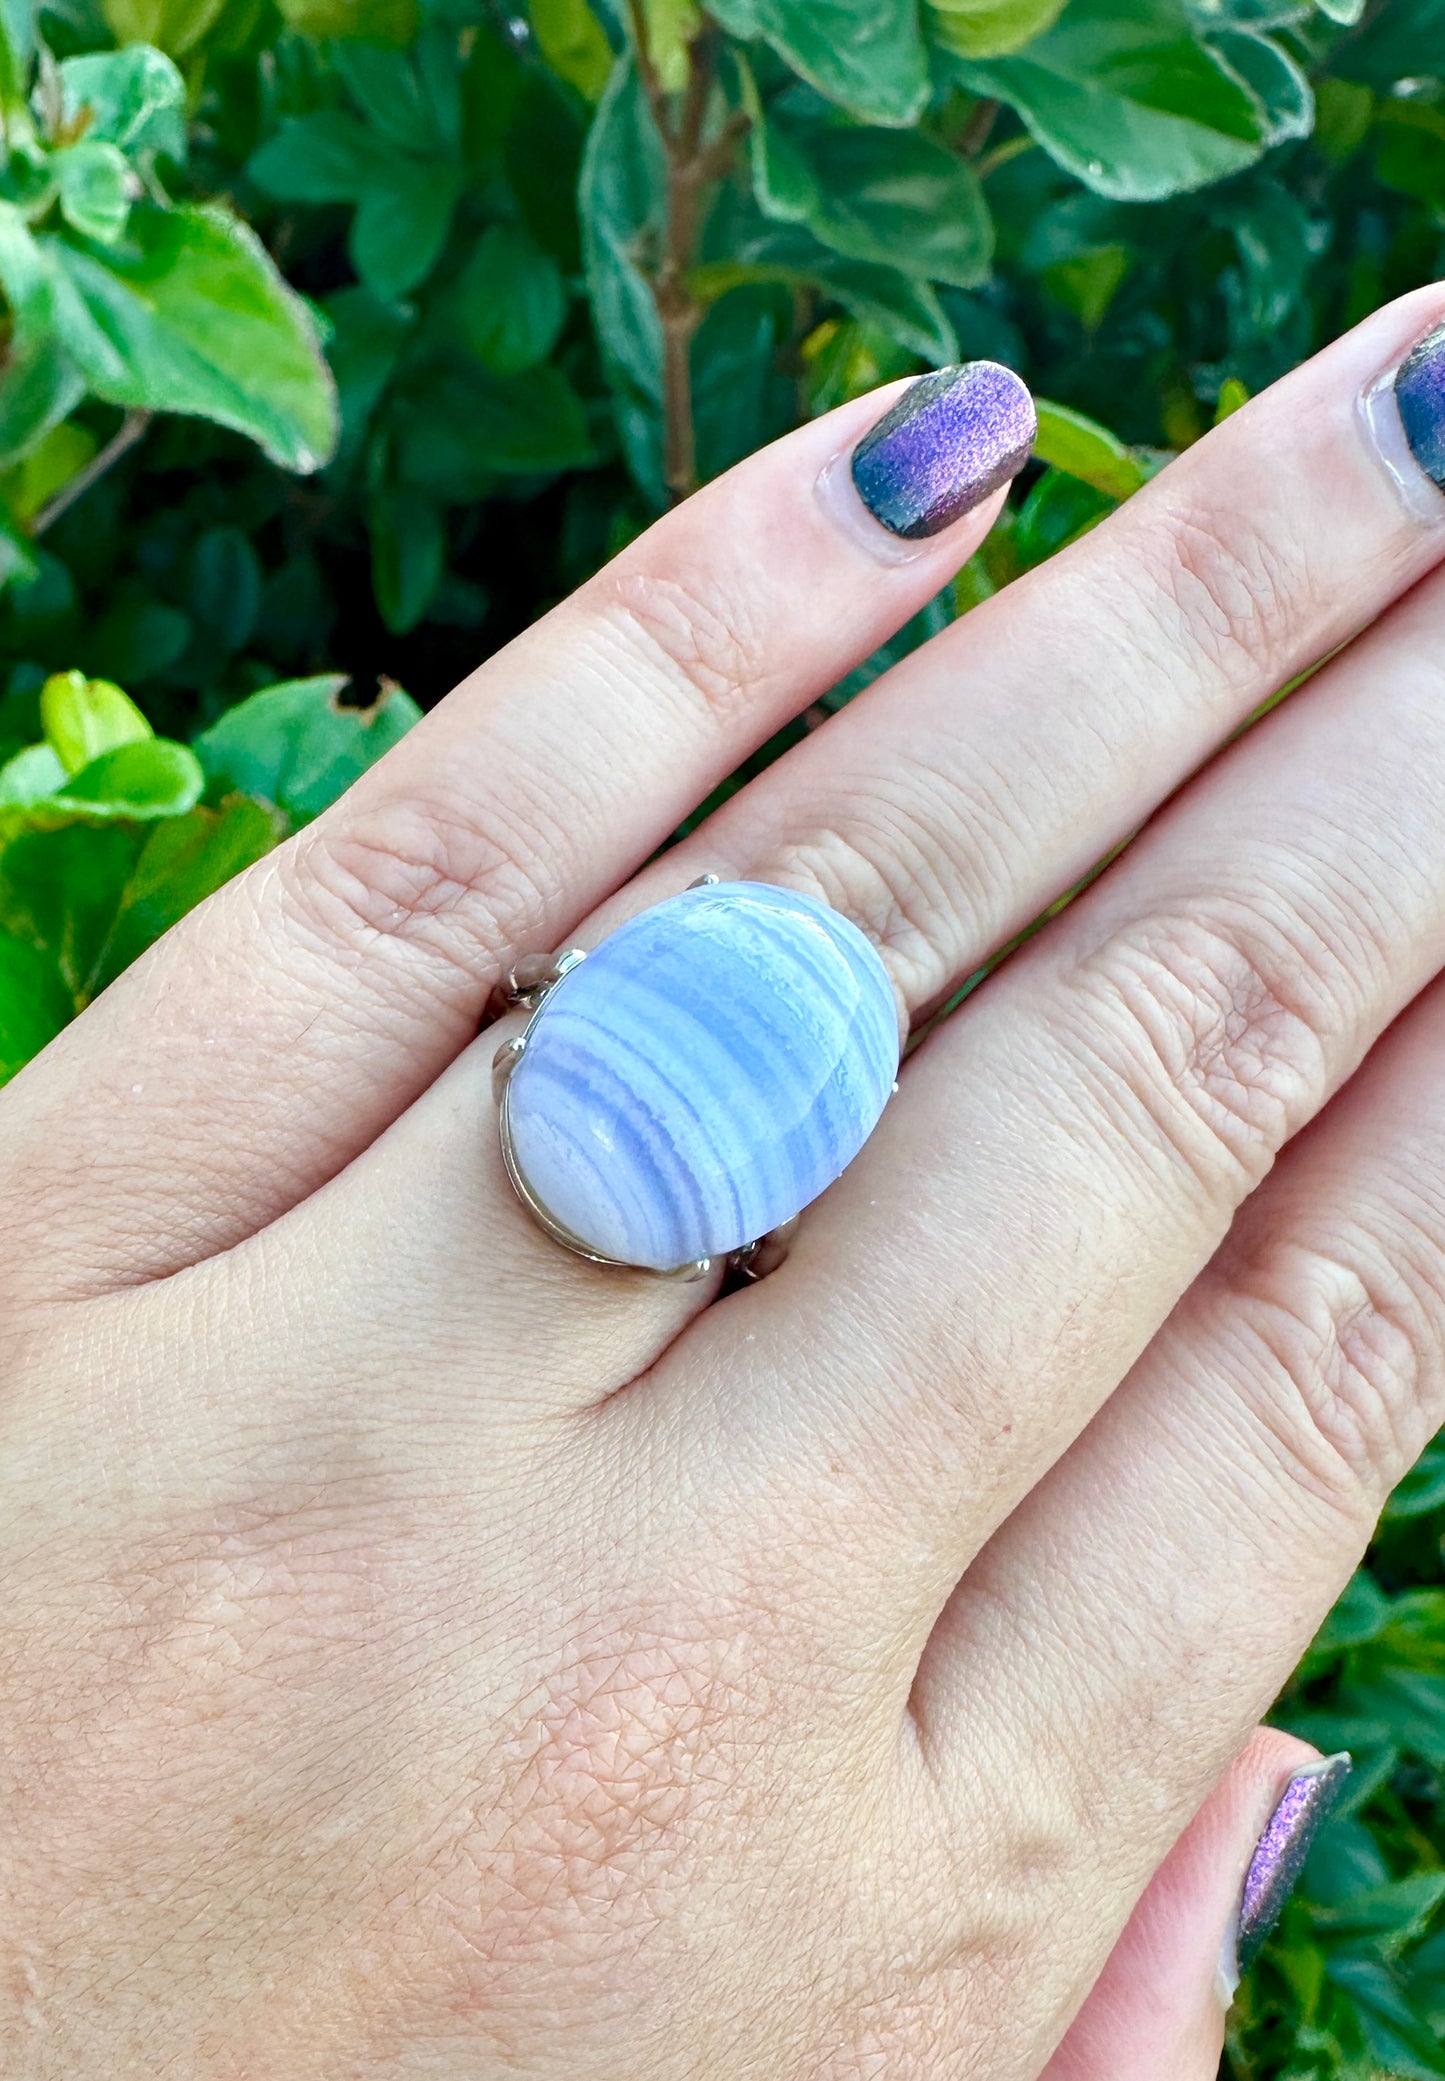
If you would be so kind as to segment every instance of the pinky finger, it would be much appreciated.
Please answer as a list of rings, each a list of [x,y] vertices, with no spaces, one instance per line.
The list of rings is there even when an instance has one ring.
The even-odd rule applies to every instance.
[[[1214,2081],[1222,2050],[1228,2001],[1237,1982],[1241,1900],[1246,1900],[1245,1950],[1263,1934],[1271,1911],[1276,1912],[1347,1765],[1334,1758],[1328,1766],[1306,1744],[1275,1730],[1259,1729],[1177,1842],[1145,1891],[1095,1986],[1040,2081]]]

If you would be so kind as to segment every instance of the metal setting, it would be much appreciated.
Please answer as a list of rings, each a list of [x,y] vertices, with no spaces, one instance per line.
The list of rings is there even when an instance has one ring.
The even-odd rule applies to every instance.
[[[499,1137],[505,1170],[520,1202],[545,1234],[568,1252],[588,1262],[617,1269],[648,1272],[651,1276],[690,1284],[710,1276],[716,1261],[709,1257],[660,1271],[596,1252],[558,1221],[534,1194],[518,1166],[510,1126],[509,1091],[511,1077],[526,1049],[529,1035],[550,991],[586,958],[586,949],[569,948],[554,956],[536,955],[520,957],[502,985],[507,1005],[531,1011],[526,1029],[500,1044],[492,1063],[492,1093],[499,1112]],[[766,1277],[784,1261],[801,1217],[797,1216],[726,1256],[725,1267],[729,1280],[751,1285]],[[721,877],[709,871],[688,884],[689,889],[716,886]]]
[[[532,955],[520,957],[507,974],[503,987],[506,1000],[510,1006],[535,1010],[550,989],[586,958],[586,950],[573,947],[554,955]]]

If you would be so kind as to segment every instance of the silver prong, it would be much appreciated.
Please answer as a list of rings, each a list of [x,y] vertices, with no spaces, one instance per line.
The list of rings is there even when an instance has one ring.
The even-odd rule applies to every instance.
[[[669,1273],[662,1275],[676,1280],[680,1283],[695,1283],[707,1277],[712,1270],[713,1260],[709,1257],[704,1257],[684,1265]]]
[[[689,890],[718,886],[721,878],[716,872],[706,872],[695,879],[687,885]]]
[[[492,1089],[494,1102],[500,1105],[508,1082],[526,1047],[525,1037],[519,1035],[505,1041],[495,1053],[492,1066]]]
[[[514,1005],[534,1009],[549,990],[585,958],[585,950],[573,947],[554,955],[529,955],[520,957],[505,978],[504,991],[508,1002]]]
[[[748,1283],[754,1283],[768,1276],[783,1263],[800,1224],[800,1216],[795,1216],[732,1254],[729,1259],[729,1269]]]

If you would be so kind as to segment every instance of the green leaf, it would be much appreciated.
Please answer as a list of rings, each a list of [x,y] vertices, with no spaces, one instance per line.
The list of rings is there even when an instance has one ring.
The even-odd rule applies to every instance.
[[[1306,74],[1278,43],[1266,37],[1242,32],[1216,34],[1208,40],[1208,48],[1248,87],[1266,113],[1265,145],[1269,146],[1310,136],[1315,120],[1314,96]]]
[[[0,378],[0,466],[10,463],[39,444],[79,402],[85,391],[85,382],[63,344],[60,284],[46,254],[15,207],[0,201],[0,279],[13,321],[4,371]]]
[[[1344,1952],[1326,1952],[1325,1965],[1329,1980],[1350,1993],[1371,2051],[1387,2073],[1413,2081],[1434,2081],[1445,2075],[1445,2048],[1429,2025],[1416,2012],[1386,1964],[1375,1959]]]
[[[1438,207],[1445,198],[1445,111],[1429,103],[1393,99],[1380,110],[1375,168],[1377,178],[1386,186],[1425,203],[1429,207]]]
[[[1123,201],[1152,201],[1206,184],[1243,168],[1260,157],[1269,135],[1269,120],[1255,91],[1193,38],[1179,0],[1072,0],[1057,25],[1016,57],[957,65],[972,91],[1000,98],[1014,106],[1033,135],[1060,165],[1098,192]]]
[[[555,346],[566,315],[567,301],[564,279],[556,262],[521,228],[497,223],[483,233],[452,289],[449,303],[462,341],[488,368],[501,375],[515,374],[547,359]]]
[[[91,53],[64,59],[58,67],[65,123],[73,127],[88,110],[83,139],[108,142],[131,156],[161,156],[180,164],[186,158],[185,85],[177,66],[160,51],[141,44],[117,51]]]
[[[54,795],[66,783],[66,768],[49,742],[30,746],[13,755],[0,769],[0,810],[25,809]],[[0,819],[0,833],[5,829],[8,820]]]
[[[64,333],[71,352],[97,396],[124,407],[194,414],[248,435],[284,468],[313,470],[333,451],[336,435],[336,400],[310,309],[282,281],[254,232],[216,207],[167,211],[143,204],[134,209],[124,245],[104,255],[54,239],[44,242],[86,322]]]
[[[0,1084],[12,1076],[59,1032],[74,1014],[75,1004],[53,957],[46,951],[11,934],[0,932]]]
[[[1013,54],[1053,25],[1063,10],[1065,0],[928,0],[932,34],[941,45],[965,58],[986,58]]]
[[[154,734],[147,719],[118,685],[73,670],[52,675],[41,689],[40,712],[45,738],[58,757],[65,775],[76,775],[105,753],[130,742],[148,739]]]
[[[113,916],[87,978],[89,995],[96,994],[187,912],[249,864],[271,850],[283,833],[279,817],[262,803],[233,797],[216,808],[198,807],[151,828],[118,895]]]
[[[1114,509],[1116,499],[1072,474],[1051,468],[1033,486],[1019,511],[1012,533],[1012,546],[1024,570],[1043,562],[1093,527]]]
[[[358,287],[341,290],[328,299],[324,308],[333,330],[325,348],[337,387],[342,427],[336,462],[347,463],[358,451],[372,414],[398,364],[413,323],[413,312],[408,306],[377,297],[368,289]]]
[[[618,62],[591,124],[584,153],[578,191],[589,299],[623,447],[634,477],[656,506],[665,503],[661,453],[662,329],[653,295],[638,258],[653,238],[664,214],[666,174],[663,150],[630,58]]]
[[[551,69],[590,101],[598,101],[606,87],[613,62],[612,48],[601,25],[586,0],[530,0],[530,16],[538,46]]]
[[[427,156],[445,148],[448,140],[440,134],[433,109],[422,88],[418,72],[408,55],[389,45],[367,40],[349,40],[337,43],[332,61],[372,135],[406,153]]]
[[[1033,451],[1039,460],[1068,473],[1116,501],[1126,499],[1146,481],[1147,473],[1134,455],[1113,433],[1079,412],[1045,399],[1037,399],[1038,430]]]
[[[264,191],[282,200],[315,204],[354,203],[367,191],[375,174],[377,153],[364,125],[351,113],[338,109],[325,109],[287,121],[253,154],[247,165],[248,176]]]
[[[705,482],[788,430],[796,418],[796,393],[779,353],[792,334],[792,295],[779,285],[743,287],[713,304],[693,340],[691,355],[693,408],[699,476]]]
[[[584,404],[564,373],[551,363],[518,377],[502,378],[456,356],[440,356],[417,362],[395,386],[389,410],[398,479],[447,503],[475,497],[478,480],[495,475],[539,475],[580,467],[594,459]]]
[[[373,585],[378,609],[386,626],[395,634],[406,634],[423,618],[434,597],[444,569],[446,540],[442,513],[435,501],[418,491],[402,488],[383,490],[373,497],[370,514]]]
[[[692,284],[699,295],[709,300],[744,282],[773,282],[819,288],[862,323],[882,326],[902,348],[924,360],[941,365],[958,359],[958,338],[931,287],[896,268],[850,259],[824,246],[803,226],[772,224],[760,218],[739,237],[736,259],[715,262],[695,271]]]
[[[17,585],[22,586],[33,582],[38,574],[39,566],[29,537],[13,524],[7,514],[0,517],[0,592]]]
[[[929,90],[927,59],[919,25],[917,0],[713,0],[708,11],[734,36],[764,39],[799,74],[828,99],[867,122],[903,126],[914,123],[924,108]]]
[[[1445,1896],[1445,1871],[1420,1871],[1359,1893],[1335,1905],[1313,1907],[1312,1918],[1322,1936],[1340,1939],[1368,1938],[1385,1957],[1394,1957],[1425,1930]]]
[[[115,144],[85,139],[54,154],[50,163],[59,185],[60,208],[66,221],[80,235],[112,246],[125,234],[133,193],[139,188],[124,153]]]
[[[36,451],[83,399],[87,387],[81,374],[56,341],[45,342],[31,337],[13,351],[0,377],[0,469]]]
[[[61,974],[72,1011],[80,1008],[178,918],[240,869],[269,850],[283,832],[279,817],[256,802],[231,800],[214,809],[195,807],[185,814],[150,823],[85,821],[20,836],[0,855],[0,926],[49,954]]]
[[[1445,1436],[1441,1436],[1428,1450],[1416,1466],[1396,1488],[1386,1507],[1386,1517],[1401,1519],[1414,1517],[1445,1508]]]
[[[69,778],[64,786],[49,801],[59,813],[145,821],[182,814],[197,804],[204,786],[204,776],[197,757],[188,747],[165,739],[151,737],[123,742],[103,752]]]
[[[38,13],[37,0],[0,0],[0,103],[6,110],[23,101],[35,45],[35,26]]]
[[[921,134],[823,119],[789,97],[755,120],[750,132],[756,192],[764,211],[774,219],[805,224],[822,243],[847,257],[903,269],[918,276],[967,288],[987,276],[993,249],[993,226],[978,178],[962,160]]]
[[[268,801],[301,824],[328,806],[413,726],[421,713],[408,695],[387,680],[368,708],[342,707],[337,698],[348,682],[345,675],[329,674],[267,687],[231,709],[195,742],[195,749],[213,789],[234,790]]]
[[[397,151],[382,154],[359,202],[348,241],[351,258],[364,283],[381,299],[396,299],[422,283],[436,263],[445,243],[463,179],[462,166],[435,160],[417,160]]]
[[[225,525],[207,530],[196,543],[190,558],[189,601],[191,622],[222,656],[230,657],[246,648],[254,633],[261,605],[262,571],[258,556],[246,534],[238,527]]]
[[[106,665],[120,680],[141,685],[163,673],[183,655],[192,639],[189,617],[158,599],[141,597],[119,601],[91,630],[87,654]]]
[[[1393,1602],[1381,1589],[1367,1569],[1362,1568],[1355,1573],[1316,1635],[1311,1648],[1311,1656],[1324,1657],[1376,1639],[1389,1624],[1394,1608]]]

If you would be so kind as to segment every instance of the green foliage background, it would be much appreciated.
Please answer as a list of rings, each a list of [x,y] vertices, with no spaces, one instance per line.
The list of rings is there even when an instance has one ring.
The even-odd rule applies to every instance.
[[[529,0],[0,0],[0,293],[0,1078],[13,1072],[175,917],[327,802],[406,728],[424,706],[679,496],[795,422],[893,375],[980,354],[1020,368],[1044,401],[1038,455],[982,553],[899,638],[828,697],[836,707],[884,663],[1089,527],[1213,421],[1386,298],[1445,272],[1445,0],[711,0]],[[1281,1721],[1358,1759],[1352,1793],[1235,2009],[1225,2070],[1238,2081],[1445,2077],[1445,1442],[1398,1491],[1363,1568],[1278,1706]]]

